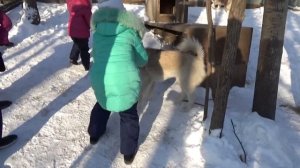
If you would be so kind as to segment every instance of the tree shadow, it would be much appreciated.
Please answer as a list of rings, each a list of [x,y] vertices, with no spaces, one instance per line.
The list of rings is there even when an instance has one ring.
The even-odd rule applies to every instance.
[[[16,102],[20,101],[19,99],[27,94],[30,94],[30,91],[51,78],[55,74],[59,71],[68,67],[69,65],[68,61],[62,61],[63,56],[62,58],[61,54],[66,54],[63,52],[69,52],[65,49],[65,45],[54,46],[49,44],[47,47],[43,47],[35,53],[32,57],[36,57],[48,48],[54,53],[43,60],[39,62],[38,61],[27,64],[30,69],[24,76],[22,76],[15,81],[8,87],[1,91],[1,97],[11,100],[16,103]],[[17,128],[10,133],[19,135],[19,139],[15,145],[7,149],[1,151],[0,161],[0,165],[3,165],[6,159],[7,159],[13,154],[23,148],[40,130],[48,121],[54,114],[71,101],[78,97],[78,95],[89,89],[89,84],[87,84],[87,79],[86,75],[69,88],[62,92],[60,96],[56,98],[46,106],[40,110],[37,114],[25,122]],[[53,45],[58,38],[58,37],[51,40]],[[23,62],[22,62],[17,65],[25,64],[24,60]],[[15,72],[9,71],[8,75]],[[8,113],[12,111],[4,111]]]
[[[300,89],[299,91],[300,85],[300,79],[299,75],[300,71],[300,67],[298,66],[300,63],[300,59],[298,56],[299,51],[298,50],[300,47],[300,39],[298,38],[300,35],[300,31],[298,18],[299,16],[289,10],[288,13],[287,26],[286,35],[284,42],[284,47],[286,50],[288,58],[290,68],[291,72],[291,84],[290,93],[291,91],[295,104],[296,105],[289,105],[294,107],[294,109],[298,109],[296,108],[300,106]],[[283,80],[281,83],[285,83]],[[286,38],[289,37],[291,38]]]
[[[34,53],[30,52],[31,56],[29,56],[18,63],[12,67],[7,67],[7,69],[6,71],[1,74],[3,75],[8,74],[15,70],[16,70],[23,66],[28,65],[27,63],[29,63],[31,59],[32,60],[36,58],[46,50],[44,49],[50,48],[51,44],[50,42],[48,45],[45,45],[38,50]],[[6,58],[5,57],[5,62],[9,61],[8,60],[21,54],[26,54],[26,51],[30,51],[27,49],[29,49],[35,44],[31,44],[26,47],[20,50],[19,50],[15,53],[14,53],[10,56]],[[44,43],[46,43],[42,41],[45,39],[46,39],[50,40],[51,38],[51,42],[55,41],[60,39],[61,37],[50,38],[53,37],[53,34],[48,34],[50,35],[46,35],[45,38],[41,39],[37,41],[36,40],[36,44],[38,44],[42,42]],[[37,45],[36,47],[38,47]],[[12,49],[13,51],[13,48]]]
[[[119,154],[120,142],[120,118],[118,113],[112,113],[108,121],[107,129],[105,134],[100,139],[96,145],[92,146],[93,145],[88,145],[76,160],[75,159],[70,167],[93,167],[94,165],[98,165],[102,167],[114,167],[113,163]],[[140,116],[140,127],[139,146],[143,144],[147,137],[152,127],[152,125],[160,111],[163,101],[163,97],[162,92],[165,92],[166,89],[169,88],[172,83],[172,81],[161,83],[160,87],[156,86],[153,91],[153,97],[149,103],[148,107]]]
[[[86,77],[83,77],[77,82],[72,86],[62,93],[60,96],[55,99],[45,107],[38,112],[35,116],[28,120],[10,133],[19,135],[19,138],[16,144],[9,148],[5,149],[1,151],[0,164],[0,165],[4,165],[5,160],[7,159],[16,152],[18,151],[32,139],[48,121],[52,116],[67,104],[76,98],[82,93],[86,91],[89,87]],[[70,95],[68,96],[65,95]]]
[[[167,89],[174,83],[174,79],[169,79],[171,80],[163,81],[165,82],[156,83],[154,87],[153,92],[146,108],[142,114],[140,121],[141,133],[140,131],[139,143],[140,145],[143,144],[150,132],[153,124],[155,120],[159,114],[163,105],[164,98],[163,96]]]
[[[5,89],[1,95],[4,95],[8,100],[8,98],[14,102],[29,92],[31,89],[45,81],[58,71],[69,66],[67,61],[61,61],[61,55],[57,54],[52,54],[54,55],[48,57],[42,61],[32,67],[27,74],[23,76],[16,81],[12,83],[9,87]],[[55,53],[55,51],[63,51],[65,47],[66,46],[56,46],[54,52]],[[52,64],[55,66],[48,66]]]
[[[112,113],[108,121],[107,128],[107,129],[104,135],[99,139],[98,143],[94,145],[90,145],[86,146],[84,150],[73,162],[70,167],[72,168],[79,167],[94,167],[94,165],[98,165],[101,167],[111,167],[114,160],[117,156],[119,152],[120,146],[120,118],[118,114],[119,113]]]
[[[186,153],[185,149],[187,149],[190,144],[187,143],[187,137],[197,130],[199,123],[202,123],[202,117],[201,117],[203,113],[198,113],[204,109],[200,106],[195,106],[188,112],[184,111],[179,104],[173,104],[179,95],[179,92],[173,89],[178,86],[174,84],[174,79],[167,81],[158,86],[157,91],[158,89],[160,93],[163,90],[165,97],[157,94],[154,95],[149,104],[147,109],[144,113],[142,117],[141,123],[143,132],[140,138],[141,143],[140,150],[147,153],[150,157],[147,162],[143,167],[186,167],[186,164],[189,164],[190,158],[195,156],[190,156]],[[155,149],[149,149],[149,142],[151,146],[152,141],[156,143],[153,147]],[[172,87],[170,90],[167,88]]]

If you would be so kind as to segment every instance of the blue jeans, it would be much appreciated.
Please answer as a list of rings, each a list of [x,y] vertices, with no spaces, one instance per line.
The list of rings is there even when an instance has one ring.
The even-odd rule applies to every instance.
[[[137,150],[138,146],[139,130],[139,117],[137,113],[137,103],[136,103],[129,109],[118,113],[120,117],[120,150],[121,154],[128,155],[134,154]],[[89,132],[90,137],[98,138],[102,136],[105,132],[108,120],[111,113],[111,112],[104,109],[98,104],[100,103],[96,103],[93,108],[91,112],[90,121],[88,129],[88,134]]]

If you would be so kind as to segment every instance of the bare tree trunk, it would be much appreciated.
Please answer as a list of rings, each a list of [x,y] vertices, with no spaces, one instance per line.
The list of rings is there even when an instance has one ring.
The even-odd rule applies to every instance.
[[[280,69],[283,47],[285,28],[287,13],[287,8],[288,0],[265,0],[264,5],[263,23],[262,28],[260,44],[259,60],[258,61],[255,87],[253,103],[253,111],[255,111],[262,116],[274,120],[275,118],[276,105],[278,88]]]
[[[38,25],[40,22],[40,17],[39,12],[37,6],[36,0],[24,0],[24,9],[27,20],[28,19],[31,24]]]
[[[228,97],[231,86],[232,69],[236,59],[238,42],[239,40],[241,27],[244,16],[244,13],[246,5],[246,0],[236,0],[232,2],[232,6],[230,10],[228,21],[227,31],[227,35],[223,53],[222,60],[221,69],[218,78],[216,93],[216,96],[214,102],[214,108],[211,121],[210,131],[217,129],[223,129],[225,115],[227,104]],[[219,136],[221,137],[222,132]]]
[[[211,10],[211,0],[206,0],[206,7],[208,26],[208,52],[206,57],[205,58],[207,75],[208,77],[205,84],[206,86],[205,104],[204,109],[203,121],[205,121],[207,117],[208,113],[209,92],[209,88],[212,83],[211,81],[212,67],[212,60],[214,60],[215,43],[215,33],[213,25],[212,15]]]

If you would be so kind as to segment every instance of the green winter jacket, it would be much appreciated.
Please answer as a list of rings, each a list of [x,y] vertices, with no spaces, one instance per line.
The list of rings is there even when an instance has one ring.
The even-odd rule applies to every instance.
[[[91,84],[98,102],[101,106],[103,108],[109,111],[116,112],[121,112],[128,109],[137,102],[140,93],[141,83],[139,73],[139,68],[145,65],[148,60],[148,56],[145,50],[141,39],[145,33],[145,29],[144,25],[140,19],[132,13],[129,12],[111,8],[100,8],[93,14],[91,24],[93,32],[93,49],[92,51],[93,63],[90,74],[91,80]]]

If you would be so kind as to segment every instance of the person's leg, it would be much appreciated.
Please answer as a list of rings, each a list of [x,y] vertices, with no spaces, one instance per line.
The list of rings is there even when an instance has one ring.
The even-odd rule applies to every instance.
[[[3,132],[2,128],[3,130],[3,125],[2,112],[0,108],[0,140],[2,137],[2,130]]]
[[[123,112],[121,112],[119,113],[120,117],[120,129],[121,145],[120,150],[121,154],[126,155],[134,155],[136,152],[138,147],[139,129],[139,117],[137,111],[137,103],[136,103],[129,109]]]
[[[1,27],[1,31],[0,44],[1,46],[6,45],[4,46],[9,45],[10,41],[9,43],[8,35],[8,31],[2,28]]]
[[[85,69],[85,70],[89,70],[90,64],[90,55],[88,51],[89,51],[89,43],[88,45],[89,40],[88,38],[84,39],[86,38],[82,39],[77,39],[77,43],[78,47],[79,47],[81,60],[83,65]]]
[[[14,134],[3,137],[2,136],[3,123],[2,112],[0,108],[0,149],[3,149],[11,145],[15,142],[16,142],[17,138],[18,138],[16,134],[15,136]]]
[[[73,44],[70,54],[69,59],[70,57],[70,62],[73,64],[78,65],[77,60],[78,62],[80,51],[80,50],[77,43],[77,39],[76,38],[72,38],[73,42]]]
[[[4,109],[8,107],[12,104],[12,102],[8,100],[4,100],[0,101],[0,110]]]
[[[2,149],[6,148],[15,143],[18,137],[17,135],[13,134],[11,135],[10,135],[0,138],[0,149]]]
[[[12,102],[7,100],[3,100],[5,101],[0,101],[0,138],[2,138],[2,133],[3,125],[2,110],[3,109],[4,109],[8,107],[12,104]]]
[[[111,112],[108,111],[102,108],[99,104],[100,103],[96,103],[93,108],[91,112],[90,121],[88,128],[88,132],[90,136],[90,143],[93,144],[97,143],[97,142],[101,136],[105,133],[106,129],[106,126]]]
[[[6,69],[3,58],[2,59],[2,54],[0,51],[0,72],[4,72]]]

